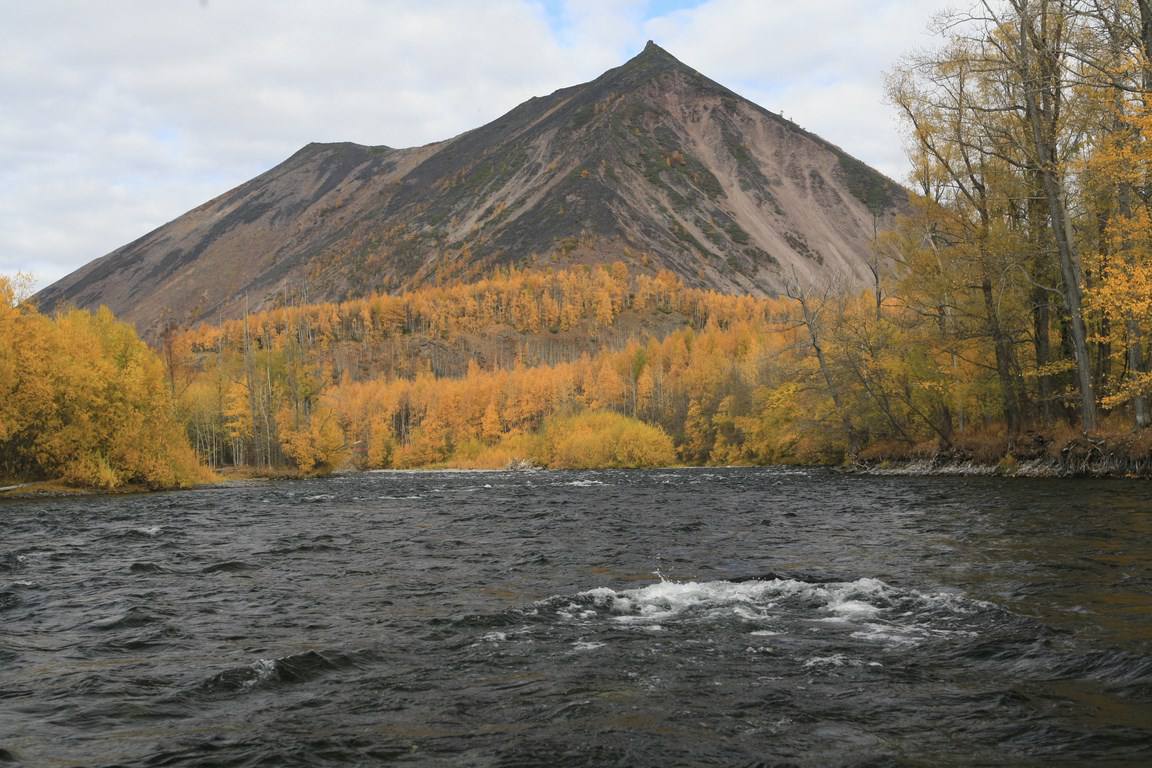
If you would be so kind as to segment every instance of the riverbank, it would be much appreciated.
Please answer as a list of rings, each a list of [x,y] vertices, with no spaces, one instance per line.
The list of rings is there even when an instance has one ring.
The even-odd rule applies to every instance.
[[[1152,479],[1152,437],[1134,434],[1093,437],[1028,433],[1014,440],[996,436],[972,439],[945,448],[935,444],[910,445],[897,443],[874,444],[867,447],[856,460],[839,467],[848,473],[883,476],[994,476],[1032,478],[1109,478]],[[73,486],[57,480],[0,485],[0,499],[143,494],[163,490],[141,485],[130,485],[112,489]],[[287,467],[259,469],[248,467],[226,467],[215,470],[215,481],[191,486],[197,488],[237,486],[251,483],[307,479],[321,476]],[[405,468],[412,471],[440,471],[475,470],[475,466],[454,466],[438,463],[424,467]],[[519,461],[491,471],[544,469],[530,462]],[[706,468],[676,464],[675,469]],[[612,467],[583,467],[587,470],[616,469]],[[829,465],[797,464],[802,468]]]
[[[973,439],[947,447],[932,444],[915,446],[884,444],[869,446],[849,468],[862,474],[920,476],[929,475],[1030,477],[1035,478],[1152,478],[1152,437],[1138,433],[1092,436],[1031,432],[1012,439],[998,436]]]
[[[245,472],[237,472],[235,477],[225,476],[220,473],[213,473],[206,482],[172,487],[160,487],[137,483],[130,483],[111,488],[92,486],[82,486],[67,482],[62,479],[16,482],[10,480],[0,483],[0,499],[17,499],[96,496],[127,496],[177,490],[187,490],[236,484],[255,479],[281,479],[279,478],[264,478]]]
[[[0,485],[0,499],[87,496],[128,495],[148,492],[153,489],[140,485],[127,485],[112,489],[92,487],[80,487],[67,484],[61,480],[48,480],[44,481],[23,482],[6,485]]]

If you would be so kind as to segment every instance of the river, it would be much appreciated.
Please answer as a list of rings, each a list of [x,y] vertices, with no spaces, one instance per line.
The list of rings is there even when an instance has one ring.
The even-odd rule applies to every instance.
[[[323,766],[384,764],[466,766],[805,766],[1152,765],[1152,486],[1146,482],[853,476],[823,470],[689,469],[644,472],[370,473],[149,495],[0,501],[0,766]]]

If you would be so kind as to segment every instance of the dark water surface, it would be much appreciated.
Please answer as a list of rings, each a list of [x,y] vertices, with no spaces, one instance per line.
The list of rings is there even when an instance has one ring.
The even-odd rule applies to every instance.
[[[1152,765],[1152,486],[1146,483],[844,476],[829,472],[754,469],[576,473],[379,473],[148,496],[0,502],[0,766],[279,766],[417,764],[454,766],[893,765]]]

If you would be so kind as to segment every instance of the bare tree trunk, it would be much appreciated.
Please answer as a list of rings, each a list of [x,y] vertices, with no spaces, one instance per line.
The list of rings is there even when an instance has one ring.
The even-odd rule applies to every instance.
[[[249,411],[252,427],[253,462],[255,466],[260,467],[260,441],[257,432],[258,401],[255,383],[254,364],[252,349],[252,344],[247,296],[245,296],[244,329],[245,372],[249,406]]]
[[[1011,363],[1011,341],[1003,331],[998,319],[990,278],[986,272],[982,276],[981,289],[985,307],[988,332],[993,341],[995,353],[997,376],[1001,393],[1002,407],[1009,435],[1018,435],[1021,427],[1020,405],[1013,379]]]
[[[985,309],[987,329],[994,346],[998,382],[1000,387],[1003,412],[1010,437],[1019,434],[1021,426],[1020,403],[1012,372],[1012,360],[1013,356],[1011,340],[1004,331],[1000,320],[993,289],[988,251],[990,236],[989,215],[983,185],[974,183],[979,208],[980,226],[978,248],[980,263],[981,291]]]
[[[1054,133],[1062,91],[1059,55],[1049,25],[1048,0],[1040,0],[1040,18],[1034,18],[1032,0],[1009,0],[1018,16],[1017,62],[1025,104],[1025,114],[1037,160],[1037,167],[1047,202],[1053,235],[1059,255],[1065,303],[1069,314],[1069,323],[1081,403],[1081,427],[1086,434],[1097,429],[1097,412],[1092,370],[1083,311],[1082,269],[1065,203],[1063,183],[1059,168]]]
[[[882,319],[883,299],[882,280],[879,247],[879,237],[878,230],[880,217],[873,211],[873,230],[871,259],[867,263],[873,277],[873,287],[875,306],[875,316],[877,321]]]
[[[1032,269],[1034,286],[1031,292],[1031,303],[1034,355],[1037,368],[1037,398],[1039,402],[1039,415],[1045,426],[1053,422],[1052,406],[1055,392],[1051,375],[1044,372],[1045,367],[1052,362],[1051,339],[1051,309],[1049,291],[1038,282],[1044,279],[1046,259],[1045,225],[1047,221],[1047,212],[1039,196],[1043,193],[1036,172],[1030,170],[1030,191],[1027,213],[1029,237],[1033,261]]]

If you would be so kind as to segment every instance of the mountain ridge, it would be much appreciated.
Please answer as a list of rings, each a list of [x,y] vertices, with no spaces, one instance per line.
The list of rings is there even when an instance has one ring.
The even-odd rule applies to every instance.
[[[792,273],[814,279],[834,274],[850,285],[866,282],[874,227],[887,225],[906,204],[906,193],[899,185],[827,141],[716,83],[650,41],[638,56],[588,82],[529,99],[493,121],[445,140],[406,149],[341,142],[309,143],[276,166],[70,274],[37,295],[42,307],[107,305],[151,337],[167,326],[228,319],[246,310],[286,302],[344,299],[376,291],[391,292],[433,283],[475,279],[504,264],[548,266],[621,260],[641,272],[668,268],[691,284],[730,293],[773,294]]]

